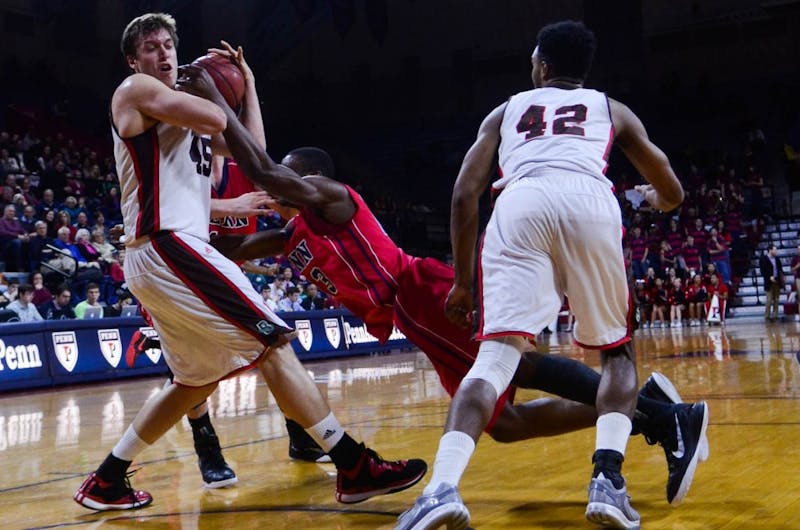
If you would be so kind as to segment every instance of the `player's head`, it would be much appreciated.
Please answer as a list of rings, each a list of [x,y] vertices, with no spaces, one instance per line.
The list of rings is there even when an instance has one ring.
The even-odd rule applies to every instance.
[[[537,45],[531,58],[532,66],[532,79],[535,87],[542,87],[549,80],[556,78],[561,78],[582,84],[590,69],[596,47],[596,42],[593,32],[586,27],[581,21],[562,21],[545,26],[540,31],[537,38]]]
[[[302,147],[290,151],[283,159],[281,163],[290,168],[302,177],[310,175],[319,175],[334,179],[335,169],[333,161],[329,154],[320,148],[314,147]]]
[[[175,20],[171,15],[163,13],[148,13],[132,20],[124,30],[121,41],[121,50],[130,68],[139,73],[144,73],[155,77],[171,87],[175,85],[177,78],[177,51],[178,39]]]

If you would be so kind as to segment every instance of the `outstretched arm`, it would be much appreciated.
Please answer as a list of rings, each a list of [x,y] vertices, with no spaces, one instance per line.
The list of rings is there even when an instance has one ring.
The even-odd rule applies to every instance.
[[[665,153],[650,141],[644,126],[637,116],[626,106],[621,103],[609,98],[609,103],[613,125],[616,132],[615,140],[619,145],[628,159],[636,168],[649,184],[635,187],[650,204],[663,211],[670,211],[677,207],[683,200],[684,194],[683,189],[672,169]]]
[[[325,177],[303,178],[291,169],[275,162],[258,143],[237,118],[231,109],[224,103],[224,99],[212,82],[205,82],[198,66],[190,65],[185,67],[178,81],[181,90],[206,98],[221,106],[226,114],[227,126],[223,133],[228,149],[243,172],[252,182],[269,192],[272,196],[287,200],[292,203],[309,207],[317,211],[322,218],[333,223],[343,222],[349,220],[341,206],[352,203],[348,191],[342,184]],[[351,204],[350,215],[355,208]]]
[[[212,238],[211,243],[216,249],[228,258],[234,261],[244,261],[278,255],[283,253],[285,244],[290,234],[284,229],[273,229],[246,235],[236,234],[224,234]]]
[[[445,313],[454,322],[466,327],[472,308],[472,300],[474,253],[478,229],[478,210],[480,197],[487,187],[492,170],[500,138],[500,127],[506,106],[506,102],[493,110],[484,120],[479,129],[477,139],[466,154],[454,187],[451,208],[451,224],[450,231],[455,273],[454,285],[447,299]]]

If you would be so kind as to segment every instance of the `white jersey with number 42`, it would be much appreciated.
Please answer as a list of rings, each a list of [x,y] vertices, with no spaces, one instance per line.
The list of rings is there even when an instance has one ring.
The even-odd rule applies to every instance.
[[[501,139],[499,149],[499,163],[502,177],[493,183],[493,189],[502,190],[510,183],[522,177],[533,176],[540,170],[546,171],[552,169],[582,173],[612,185],[605,175],[607,161],[614,136],[608,99],[604,93],[589,89],[566,89],[545,87],[516,94],[510,98],[505,110],[501,127]]]

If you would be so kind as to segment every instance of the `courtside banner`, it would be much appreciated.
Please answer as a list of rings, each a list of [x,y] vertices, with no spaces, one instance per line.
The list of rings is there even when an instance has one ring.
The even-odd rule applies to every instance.
[[[89,320],[53,321],[45,334],[45,345],[51,354],[50,367],[53,384],[63,384],[113,379],[151,374],[167,373],[166,365],[160,350],[156,348],[134,355],[126,355],[128,347],[136,331],[149,335],[155,335],[155,331],[147,327],[141,317],[109,318]]]
[[[369,333],[365,324],[359,319],[351,314],[347,313],[342,316],[342,325],[343,339],[350,354],[366,354],[376,352],[383,352],[395,349],[399,349],[408,348],[413,346],[407,338],[395,327],[392,333],[386,343],[380,344],[377,338]]]
[[[5,390],[32,388],[51,385],[48,358],[48,353],[42,341],[44,325],[37,323],[26,324],[13,323],[0,325],[0,392]]]

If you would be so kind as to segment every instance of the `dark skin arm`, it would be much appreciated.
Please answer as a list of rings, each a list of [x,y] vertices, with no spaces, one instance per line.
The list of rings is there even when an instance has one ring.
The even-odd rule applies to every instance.
[[[628,159],[636,168],[649,184],[635,187],[640,192],[648,203],[663,211],[672,211],[683,201],[684,195],[683,189],[671,167],[668,158],[656,145],[651,142],[641,121],[628,107],[621,103],[609,98],[610,111],[615,133],[615,141],[620,147]]]
[[[235,261],[243,261],[277,255],[283,253],[285,242],[289,239],[290,232],[285,229],[273,229],[246,235],[236,234],[223,234],[212,238],[211,243],[215,248],[228,258]]]
[[[295,204],[311,208],[314,213],[324,220],[332,224],[339,224],[349,221],[355,213],[355,205],[344,185],[326,177],[316,176],[303,178],[290,168],[274,161],[236,117],[232,109],[226,105],[221,105],[229,121],[223,133],[227,146],[242,171],[253,183],[267,191],[273,196]],[[183,91],[202,97],[220,105],[225,101],[213,82],[209,81],[208,76],[203,76],[199,67],[190,65],[183,68],[178,84]]]
[[[455,274],[454,284],[448,295],[445,306],[445,315],[453,322],[464,327],[468,326],[473,307],[473,270],[475,247],[478,230],[478,214],[479,200],[486,188],[493,170],[495,157],[500,139],[500,127],[506,105],[506,102],[493,110],[484,120],[479,129],[477,139],[466,154],[454,187],[451,208],[451,237]]]

